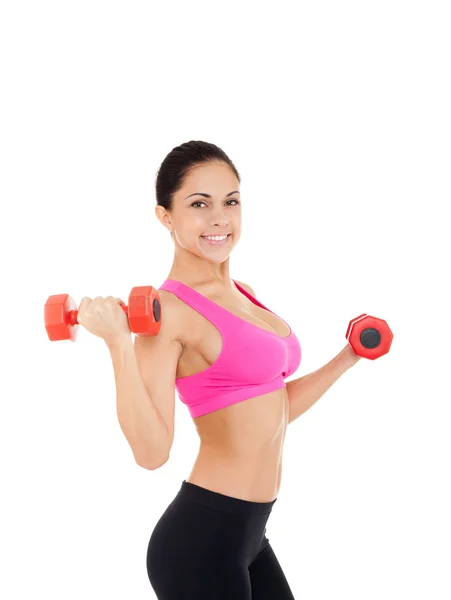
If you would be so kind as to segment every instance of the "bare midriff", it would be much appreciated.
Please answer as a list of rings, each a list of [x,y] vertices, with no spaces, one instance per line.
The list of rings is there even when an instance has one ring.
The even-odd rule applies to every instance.
[[[283,448],[288,418],[288,403],[286,388],[249,399],[212,413],[193,419],[201,440],[199,452],[187,481],[216,492],[253,502],[266,502],[274,500],[278,495],[281,482]]]

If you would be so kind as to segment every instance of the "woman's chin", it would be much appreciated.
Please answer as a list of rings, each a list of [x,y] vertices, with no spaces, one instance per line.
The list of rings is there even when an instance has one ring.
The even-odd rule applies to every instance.
[[[211,244],[200,238],[199,239],[199,245],[203,256],[208,260],[213,263],[222,263],[229,258],[229,256],[233,248],[232,239],[228,240],[223,246],[215,246]],[[230,238],[233,236],[229,236]]]

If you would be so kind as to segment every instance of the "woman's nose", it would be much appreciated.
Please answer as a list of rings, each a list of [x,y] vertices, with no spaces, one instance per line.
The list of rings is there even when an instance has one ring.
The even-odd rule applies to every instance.
[[[228,225],[228,221],[227,217],[225,217],[223,213],[220,209],[219,211],[217,211],[213,214],[210,222],[212,226],[216,225],[221,227],[225,227]]]

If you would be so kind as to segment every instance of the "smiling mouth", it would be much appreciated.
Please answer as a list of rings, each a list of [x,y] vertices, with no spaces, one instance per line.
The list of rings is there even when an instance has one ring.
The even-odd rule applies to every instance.
[[[228,234],[225,239],[219,240],[211,240],[204,236],[200,236],[204,241],[206,243],[212,246],[222,246],[226,244],[231,236],[231,234]]]

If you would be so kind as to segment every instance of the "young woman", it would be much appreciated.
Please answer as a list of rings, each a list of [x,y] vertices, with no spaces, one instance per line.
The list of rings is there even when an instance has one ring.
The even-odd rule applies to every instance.
[[[133,346],[126,317],[114,297],[81,300],[78,322],[106,340],[113,360],[119,422],[139,465],[156,470],[168,460],[174,436],[175,390],[188,409],[200,437],[200,449],[192,471],[155,526],[148,545],[147,572],[152,586],[159,600],[286,600],[295,598],[266,534],[267,522],[277,498],[281,482],[283,445],[289,418],[288,394],[284,379],[297,371],[302,356],[299,341],[287,323],[256,299],[253,288],[230,277],[230,253],[240,239],[242,211],[239,174],[229,157],[216,145],[194,140],[174,148],[161,164],[156,181],[156,217],[169,232],[174,244],[174,260],[167,279],[159,289],[163,319],[158,336],[135,338]]]

